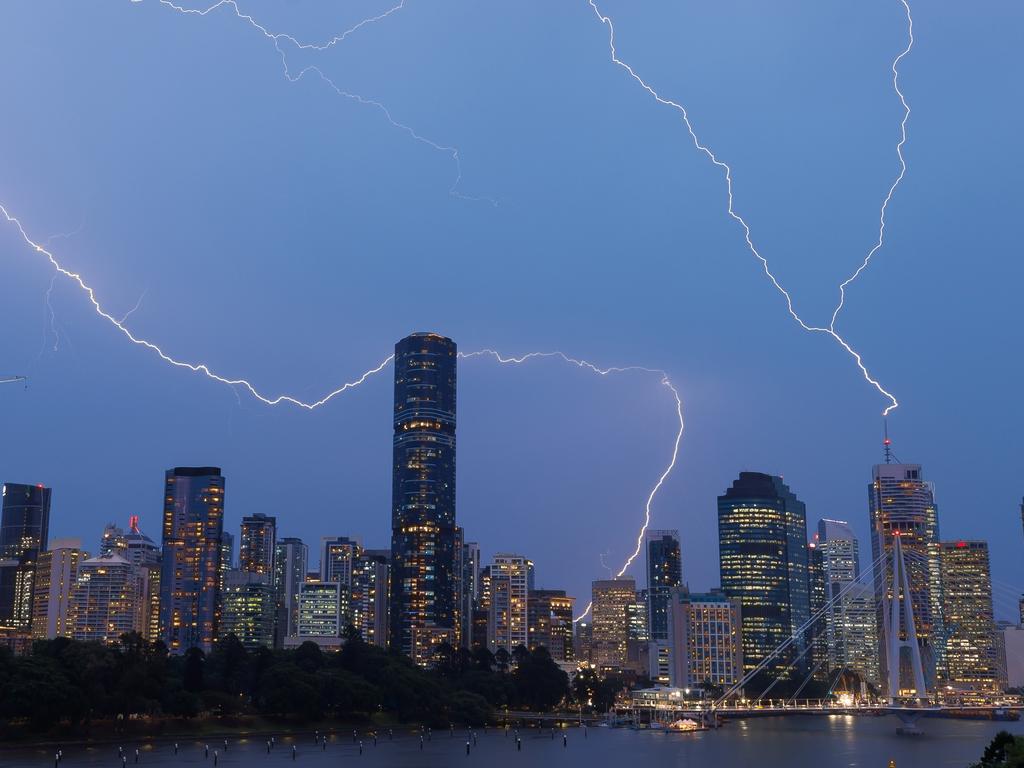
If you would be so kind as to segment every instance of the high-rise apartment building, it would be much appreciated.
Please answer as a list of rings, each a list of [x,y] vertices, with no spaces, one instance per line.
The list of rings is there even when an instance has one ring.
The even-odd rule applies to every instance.
[[[670,595],[673,588],[682,586],[682,568],[680,539],[678,530],[649,530],[646,535],[647,570],[649,614],[648,622],[650,639],[654,641],[667,641],[669,637],[668,615]]]
[[[287,537],[278,540],[275,546],[275,574],[274,583],[276,596],[275,647],[280,648],[284,646],[284,638],[297,635],[298,609],[298,596],[300,585],[304,583],[307,570],[308,548],[299,538]]]
[[[992,692],[999,690],[1001,674],[993,610],[992,587],[988,547],[985,541],[959,541],[941,543],[941,562],[944,623],[946,634],[945,652],[947,683],[956,687]]]
[[[457,600],[455,487],[456,473],[456,400],[457,346],[452,340],[434,333],[417,333],[400,340],[395,346],[394,412],[390,623],[391,646],[407,655],[414,656],[413,628],[420,628],[420,644],[441,638],[447,630],[451,637],[457,636]],[[425,657],[427,652],[417,651],[416,656]]]
[[[134,565],[118,554],[107,554],[79,562],[70,604],[71,638],[82,641],[97,641],[109,645],[118,644],[123,634],[134,632],[145,635],[149,622],[148,584],[146,568]]]
[[[161,579],[160,620],[161,635],[171,653],[180,654],[193,646],[209,653],[219,632],[220,586],[223,578],[222,566],[225,479],[217,467],[177,467],[166,472],[162,540],[163,545]]]
[[[332,582],[305,583],[300,586],[298,598],[298,618],[297,637],[306,639],[315,638],[339,638],[344,630],[344,618],[348,611],[346,591],[340,584]]]
[[[320,562],[320,581],[338,583],[350,589],[352,584],[353,567],[361,551],[361,547],[358,540],[342,536],[335,537],[325,537],[321,539]]]
[[[49,549],[39,554],[33,588],[31,632],[33,639],[52,639],[58,637],[68,637],[73,633],[70,610],[72,593],[77,577],[79,563],[87,558],[87,554],[81,550],[81,542],[77,539],[56,539],[51,541]]]
[[[489,567],[490,581],[490,596],[488,626],[488,647],[493,653],[502,648],[510,653],[519,646],[529,646],[529,631],[528,597],[533,584],[533,563],[524,556],[513,554],[496,554]]]
[[[39,484],[33,485],[13,483],[4,483],[0,492],[3,501],[0,507],[0,627],[27,633],[31,629],[32,610],[31,601],[33,580],[39,553],[47,549],[51,494],[51,489]]]
[[[812,674],[816,680],[824,680],[828,678],[827,614],[826,605],[827,596],[824,566],[824,552],[816,538],[808,542],[808,588],[810,619],[810,624],[805,633],[806,641],[810,648],[808,657]]]
[[[276,602],[274,589],[266,574],[240,569],[233,569],[226,574],[224,581],[224,591],[221,596],[222,604],[220,626],[220,638],[234,633],[243,646],[251,650],[261,647],[271,647],[274,642],[274,629]]]
[[[727,690],[740,681],[744,673],[741,632],[742,611],[739,599],[731,599],[718,589],[706,594],[690,593],[685,588],[672,588],[669,614],[672,654],[671,685],[681,688],[694,688],[706,683]]]
[[[387,647],[388,617],[388,603],[390,574],[389,551],[365,549],[361,551],[354,564],[351,580],[350,612],[352,624],[359,632],[365,642],[382,647]]]
[[[100,543],[100,555],[115,554],[122,557],[134,566],[144,569],[147,588],[146,627],[141,633],[145,639],[152,642],[160,638],[159,612],[161,566],[161,549],[150,537],[142,533],[139,527],[139,516],[131,514],[127,531],[110,522],[105,528]]]
[[[242,518],[240,529],[239,548],[239,570],[265,577],[265,581],[270,585],[274,572],[277,522],[275,517],[259,513]]]
[[[878,614],[877,627],[884,628],[883,608],[892,594],[892,556],[894,535],[900,538],[910,584],[910,599],[914,616],[916,633],[920,649],[926,688],[934,690],[938,677],[944,676],[941,561],[938,518],[933,486],[924,480],[921,466],[916,464],[882,464],[874,466],[872,481],[869,487],[869,513],[874,569],[875,600]],[[882,670],[888,668],[884,638],[884,632],[880,631],[879,659]],[[887,681],[887,674],[880,674],[883,681]]]
[[[718,517],[721,587],[727,597],[739,600],[742,607],[743,663],[748,672],[768,659],[762,671],[769,675],[782,676],[793,670],[802,677],[808,671],[802,627],[810,618],[806,516],[805,506],[779,477],[757,472],[741,472],[739,477],[718,501]],[[794,635],[798,637],[781,654],[776,650]]]
[[[536,589],[529,592],[527,603],[528,609],[528,648],[545,647],[556,662],[568,662],[574,660],[573,637],[573,614],[574,598],[567,596],[565,590],[546,590]]]
[[[627,576],[614,579],[593,581],[592,586],[592,623],[590,648],[591,662],[599,668],[625,669],[628,661],[627,648],[629,637],[629,625],[630,607],[636,604],[635,581]]]

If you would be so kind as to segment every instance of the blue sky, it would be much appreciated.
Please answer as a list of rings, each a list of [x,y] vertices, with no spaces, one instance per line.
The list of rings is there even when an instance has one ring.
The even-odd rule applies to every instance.
[[[497,207],[452,196],[453,159],[390,125],[379,110],[336,95],[314,73],[290,84],[271,43],[227,9],[188,17],[148,0],[97,4],[9,3],[1,8],[4,121],[0,121],[0,199],[39,241],[50,236],[53,252],[85,278],[115,315],[141,304],[126,324],[173,355],[252,381],[264,391],[314,398],[377,364],[406,332],[429,329],[451,335],[465,352],[490,346],[509,354],[558,349],[603,365],[643,365],[667,369],[682,393],[687,424],[678,466],[654,504],[653,527],[682,529],[685,576],[696,589],[717,583],[715,499],[742,468],[782,474],[807,505],[811,525],[822,516],[848,519],[866,536],[869,468],[881,458],[882,400],[836,344],[797,327],[727,215],[723,174],[694,149],[676,113],[657,104],[609,60],[607,33],[584,0],[551,3],[415,2],[323,53],[286,49],[293,72],[315,63],[344,90],[385,103],[395,119],[461,156],[460,194],[497,199]],[[1000,613],[1012,616],[1012,591],[1023,588],[1020,289],[1024,274],[1015,224],[1020,205],[1020,6],[1006,2],[942,2],[914,6],[916,47],[900,68],[910,107],[907,177],[890,206],[887,244],[853,288],[839,327],[901,406],[889,420],[897,454],[936,482],[942,535],[991,541]],[[53,485],[52,535],[80,536],[94,548],[104,522],[138,514],[152,536],[159,532],[163,469],[178,464],[220,464],[226,473],[229,527],[251,511],[277,515],[286,536],[359,535],[368,546],[387,544],[390,512],[390,371],[315,412],[265,405],[201,376],[169,367],[98,317],[72,282],[56,279],[51,298],[59,340],[51,334],[45,296],[54,272],[6,226],[0,228],[0,373],[28,373],[31,386],[0,390],[0,479]],[[898,0],[706,4],[605,0],[601,8],[615,19],[619,54],[666,96],[686,104],[699,135],[734,169],[736,204],[805,318],[826,321],[842,281],[876,238],[879,205],[895,174],[900,107],[888,67],[907,39]],[[668,461],[676,424],[670,394],[649,374],[598,377],[550,360],[511,368],[471,359],[460,365],[458,517],[487,553],[518,550],[537,561],[538,583],[587,597],[590,582],[629,554],[648,491]],[[337,4],[238,2],[270,29],[317,42],[389,7],[377,0]]]

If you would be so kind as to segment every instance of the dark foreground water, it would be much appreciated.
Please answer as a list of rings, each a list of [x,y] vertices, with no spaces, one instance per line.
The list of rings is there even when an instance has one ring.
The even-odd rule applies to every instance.
[[[221,742],[211,741],[210,759],[204,758],[203,742],[179,741],[179,754],[175,757],[172,743],[124,744],[129,768],[135,768],[135,748],[140,747],[139,768],[213,768],[213,750],[218,750],[218,768],[334,768],[341,766],[424,768],[430,766],[485,766],[489,768],[552,768],[564,766],[632,768],[800,768],[804,766],[816,768],[886,768],[890,759],[900,768],[965,767],[977,759],[992,736],[1001,728],[1024,735],[1024,723],[927,719],[920,722],[925,735],[914,737],[896,736],[897,719],[890,717],[806,717],[764,718],[729,723],[720,730],[689,734],[677,734],[592,727],[585,733],[575,727],[566,731],[568,743],[563,747],[561,730],[552,739],[549,731],[521,730],[522,749],[518,752],[513,734],[493,729],[477,733],[477,746],[466,756],[466,731],[434,733],[421,752],[418,736],[397,733],[391,742],[385,734],[374,748],[372,738],[364,734],[362,755],[349,734],[330,737],[325,752],[309,738],[281,738],[268,756],[264,738],[231,739],[226,754]],[[60,768],[121,768],[117,746],[89,747],[67,747]],[[0,767],[53,767],[52,750],[0,749]],[[296,746],[296,760],[292,761],[292,746]]]

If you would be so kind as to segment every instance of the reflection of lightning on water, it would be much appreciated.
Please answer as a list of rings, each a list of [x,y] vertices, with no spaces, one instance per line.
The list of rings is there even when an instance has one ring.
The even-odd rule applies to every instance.
[[[724,172],[728,201],[727,214],[743,227],[747,247],[761,264],[766,275],[785,300],[789,314],[805,331],[826,334],[830,336],[853,357],[864,378],[891,403],[883,411],[884,416],[899,406],[896,398],[871,376],[860,355],[835,329],[836,320],[845,300],[845,290],[867,266],[871,258],[883,244],[888,204],[904,175],[906,167],[902,152],[906,137],[906,124],[911,112],[898,83],[898,64],[910,51],[914,43],[912,15],[907,0],[899,0],[905,9],[908,25],[908,44],[892,63],[893,83],[904,109],[904,116],[901,122],[901,138],[896,148],[901,170],[888,192],[882,205],[878,240],[861,265],[840,287],[840,301],[834,312],[829,327],[820,327],[807,324],[794,309],[792,298],[770,269],[768,261],[754,245],[750,227],[746,221],[734,208],[732,168],[699,139],[691,122],[687,110],[682,104],[662,96],[633,70],[631,66],[618,57],[615,39],[615,29],[612,19],[601,11],[596,0],[587,1],[602,24],[608,28],[608,38],[611,60],[623,70],[659,103],[678,111],[696,149],[705,155],[713,164]]]
[[[303,42],[289,34],[274,32],[240,9],[236,0],[221,0],[203,9],[187,8],[169,0],[159,0],[160,4],[182,15],[204,17],[212,12],[222,8],[230,9],[237,18],[245,22],[271,42],[280,57],[284,76],[290,83],[296,83],[309,73],[315,74],[338,96],[375,109],[381,114],[391,126],[405,133],[414,140],[438,152],[448,155],[455,166],[455,178],[449,189],[450,196],[469,201],[487,202],[496,207],[498,202],[491,198],[465,195],[458,190],[462,177],[461,157],[458,148],[438,143],[420,134],[412,127],[395,119],[389,108],[379,101],[344,90],[317,65],[308,65],[296,72],[292,72],[282,42],[292,46],[299,50],[323,52],[341,43],[360,29],[385,19],[401,10],[406,5],[404,0],[377,15],[362,20],[353,26],[321,43]],[[131,0],[136,4],[142,0]]]

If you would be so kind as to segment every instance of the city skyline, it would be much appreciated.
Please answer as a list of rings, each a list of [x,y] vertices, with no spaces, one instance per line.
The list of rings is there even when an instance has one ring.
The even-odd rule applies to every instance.
[[[466,8],[407,8],[338,47],[371,65],[354,72],[330,52],[323,65],[345,85],[379,94],[396,118],[460,153],[460,194],[498,199],[498,207],[451,196],[452,159],[395,131],[374,109],[336,99],[315,83],[287,83],[271,46],[223,9],[199,20],[144,2],[96,10],[11,7],[3,13],[14,43],[3,55],[10,71],[43,50],[42,65],[8,92],[11,110],[40,119],[2,128],[11,163],[1,199],[35,237],[88,279],[115,316],[172,352],[282,392],[324,392],[382,360],[396,337],[425,326],[458,340],[464,349],[563,349],[604,365],[641,364],[665,368],[680,385],[688,418],[680,462],[653,507],[655,527],[684,530],[683,555],[694,587],[715,584],[714,527],[704,512],[739,467],[782,474],[814,511],[850,521],[864,541],[862,467],[877,459],[882,400],[835,345],[796,328],[725,213],[722,179],[692,148],[675,115],[652,102],[607,56],[607,30],[583,3],[544,11],[568,66],[553,82],[542,58],[501,67],[540,16],[495,10],[503,24],[480,29]],[[1012,478],[1019,466],[1015,381],[1020,381],[1017,329],[1011,286],[1021,283],[1009,230],[1013,201],[1004,163],[980,166],[950,149],[978,128],[974,110],[940,116],[949,101],[984,106],[988,154],[1014,157],[1009,71],[992,58],[1020,11],[1005,9],[990,29],[961,8],[918,8],[919,46],[900,64],[909,104],[908,173],[892,201],[886,245],[849,293],[840,328],[902,405],[889,420],[898,456],[926,465],[937,482],[945,534],[988,539],[997,579],[1023,583],[1011,513],[1022,489],[968,482],[981,471]],[[98,318],[78,289],[52,272],[7,226],[1,235],[10,290],[0,318],[3,372],[29,375],[29,389],[4,388],[5,425],[21,438],[0,450],[3,477],[59,488],[56,504],[97,526],[138,513],[151,534],[152,473],[168,466],[219,464],[241,490],[228,514],[274,513],[288,504],[289,490],[257,482],[276,473],[305,480],[310,492],[289,531],[312,543],[329,518],[363,539],[384,546],[388,527],[365,511],[387,508],[389,490],[375,425],[390,406],[385,376],[315,414],[267,408],[245,395],[160,363]],[[891,87],[891,60],[908,42],[898,2],[849,10],[831,4],[777,17],[756,7],[742,26],[719,8],[614,9],[624,54],[658,89],[691,105],[699,132],[735,168],[737,200],[804,318],[825,322],[840,279],[856,266],[873,234],[879,201],[894,173],[901,106]],[[654,380],[597,378],[545,361],[514,369],[478,359],[463,369],[461,523],[483,541],[494,539],[491,520],[526,515],[508,549],[527,553],[578,596],[599,558],[621,565],[673,436],[670,410]],[[298,9],[266,22],[305,40],[356,19],[322,19]],[[414,72],[385,43],[403,37],[454,40]],[[533,479],[496,501],[489,497],[488,477],[509,466]],[[115,31],[104,50],[84,56],[73,30],[93,24]],[[95,477],[121,467],[120,511],[95,498]],[[427,260],[438,279],[427,289],[406,291]],[[460,64],[484,56],[501,82]],[[572,562],[558,556],[558,541],[576,540]],[[996,408],[974,408],[979,381]],[[960,50],[981,51],[954,67]],[[721,59],[739,45],[749,55]],[[176,429],[156,428],[169,413]],[[508,93],[521,105],[508,117]]]

